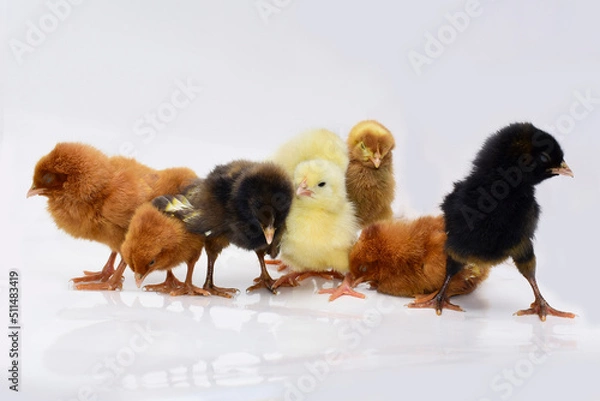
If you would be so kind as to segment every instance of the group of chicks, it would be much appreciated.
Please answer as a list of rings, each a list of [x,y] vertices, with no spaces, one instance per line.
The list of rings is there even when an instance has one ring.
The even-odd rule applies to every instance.
[[[555,310],[543,299],[535,280],[535,258],[532,241],[540,211],[535,198],[535,185],[555,175],[574,175],[563,160],[563,152],[554,137],[528,123],[512,124],[491,135],[480,150],[467,177],[456,183],[441,205],[443,215],[424,216],[415,220],[394,219],[391,206],[395,193],[392,154],[396,142],[388,129],[375,120],[366,120],[352,127],[345,144],[339,136],[325,129],[306,131],[283,144],[268,161],[237,160],[217,166],[203,179],[187,168],[153,169],[127,157],[109,157],[87,144],[60,143],[36,164],[32,186],[26,196],[41,195],[48,197],[48,209],[58,227],[71,235],[109,245],[112,252],[102,270],[72,279],[78,290],[120,290],[127,264],[133,271],[138,288],[152,271],[165,271],[164,283],[144,286],[146,290],[178,295],[215,295],[230,298],[239,290],[214,286],[213,278],[215,263],[222,250],[231,244],[256,253],[261,271],[247,291],[265,288],[274,293],[281,287],[296,286],[307,277],[316,276],[343,281],[336,287],[319,291],[330,294],[330,301],[344,295],[365,298],[354,288],[363,281],[382,293],[416,298],[409,307],[460,310],[448,297],[469,293],[488,276],[489,268],[511,257],[534,291],[535,299],[530,308],[516,314],[536,314],[544,321],[547,315],[574,317],[571,313]],[[203,249],[207,256],[206,280],[201,288],[192,283],[193,271]],[[179,281],[171,270],[182,263],[188,264],[185,282]],[[287,273],[273,280],[266,265],[275,264]],[[115,270],[114,265],[118,253],[122,259]],[[280,260],[264,260],[267,255]]]

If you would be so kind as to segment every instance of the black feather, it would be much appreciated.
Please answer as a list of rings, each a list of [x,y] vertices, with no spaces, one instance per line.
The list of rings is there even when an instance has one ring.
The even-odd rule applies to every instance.
[[[482,260],[496,261],[510,256],[510,250],[533,238],[539,217],[540,209],[535,197],[535,185],[554,175],[548,169],[559,167],[563,161],[563,152],[557,141],[549,134],[528,123],[518,123],[507,126],[489,137],[485,142],[474,161],[472,171],[465,179],[454,184],[454,190],[446,196],[441,206],[444,213],[448,238],[446,247],[449,251],[466,259],[472,256]]]
[[[223,236],[236,246],[249,250],[264,249],[274,257],[277,253],[279,244],[293,196],[293,189],[290,177],[279,167],[272,163],[239,160],[226,164],[217,166],[203,179],[186,188],[183,193],[194,209],[188,213],[175,215],[183,221],[190,232],[203,235],[208,233],[212,236]],[[268,246],[262,229],[270,225],[275,228],[275,236],[272,245]]]

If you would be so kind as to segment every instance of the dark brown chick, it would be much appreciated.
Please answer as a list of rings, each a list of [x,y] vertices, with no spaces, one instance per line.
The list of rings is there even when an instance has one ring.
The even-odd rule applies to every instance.
[[[274,282],[267,271],[264,259],[265,254],[275,257],[279,251],[279,246],[294,193],[291,180],[283,168],[271,162],[255,162],[244,160],[237,160],[227,164],[216,166],[205,178],[187,188],[181,195],[157,197],[153,202],[160,210],[180,218],[185,224],[188,231],[205,236],[205,247],[208,258],[207,278],[203,287],[207,291],[221,290],[214,286],[212,277],[215,262],[222,249],[231,243],[241,248],[254,251],[259,259],[261,273],[249,291],[264,287],[275,293]]]
[[[350,271],[356,279],[355,285],[361,282],[369,282],[372,288],[382,293],[406,297],[418,297],[436,292],[443,285],[446,269],[446,255],[444,248],[446,237],[443,216],[425,216],[414,220],[397,220],[381,221],[364,228],[350,255]],[[470,266],[452,278],[447,292],[450,296],[471,293],[488,275],[489,269]]]
[[[115,272],[114,263],[124,239],[131,219],[137,207],[159,195],[176,193],[197,177],[192,170],[185,168],[176,168],[157,171],[132,159],[119,156],[109,157],[91,146],[79,143],[58,143],[50,153],[42,157],[35,166],[33,183],[26,196],[42,195],[48,198],[48,210],[58,227],[74,237],[100,242],[108,246],[112,252],[101,272],[84,272],[86,276],[73,279],[77,289],[102,290],[114,290],[122,287],[122,275],[126,265],[123,259]]]
[[[390,131],[381,124],[373,120],[366,120],[359,123],[353,127],[349,134],[347,141],[350,162],[346,174],[346,186],[349,199],[355,204],[360,226],[365,227],[377,221],[391,218],[393,214],[391,207],[395,194],[395,181],[393,171],[392,151],[395,146],[395,141]]]
[[[124,242],[121,248],[121,253],[125,261],[134,272],[136,284],[139,288],[145,278],[154,271],[167,271],[167,278],[164,283],[144,286],[145,290],[166,293],[173,295],[210,295],[209,292],[197,287],[192,284],[192,277],[195,265],[200,257],[204,244],[204,236],[192,234],[186,230],[185,224],[181,220],[167,215],[158,210],[150,203],[145,203],[137,209],[132,219]],[[182,263],[186,263],[188,268],[185,283],[179,282],[170,270]]]

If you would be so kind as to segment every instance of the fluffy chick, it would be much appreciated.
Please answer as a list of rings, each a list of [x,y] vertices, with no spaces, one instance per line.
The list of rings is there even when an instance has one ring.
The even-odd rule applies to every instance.
[[[371,120],[358,122],[351,130],[347,139],[347,144],[350,161],[346,174],[346,186],[349,199],[354,203],[359,223],[363,228],[377,221],[391,218],[393,214],[391,206],[395,195],[395,181],[393,171],[392,151],[395,146],[395,141],[390,131],[377,121]]]
[[[316,129],[304,132],[294,137],[280,147],[273,156],[272,160],[283,167],[288,174],[293,178],[296,167],[302,162],[315,159],[320,159],[327,160],[332,162],[345,172],[348,166],[349,160],[346,147],[342,139],[334,133],[325,129]]]
[[[192,286],[192,276],[195,265],[200,257],[204,244],[204,237],[190,233],[186,228],[184,223],[178,219],[168,216],[157,209],[150,203],[145,203],[136,210],[121,248],[121,253],[125,261],[134,272],[137,286],[140,287],[145,278],[154,271],[167,271],[167,278],[164,283],[144,286],[144,290],[168,293],[172,295],[211,295],[208,291]],[[186,263],[188,268],[185,283],[179,282],[170,270],[182,263]]]
[[[412,221],[404,220],[381,221],[364,228],[350,255],[350,270],[356,279],[355,284],[366,282],[379,292],[391,295],[407,297],[417,297],[435,292],[442,286],[445,276],[447,256],[444,249],[446,238],[443,216],[424,216]],[[473,291],[489,275],[489,268],[479,268],[470,264],[453,277],[448,287],[448,296],[467,294]]]
[[[218,166],[202,181],[191,186],[179,197],[165,197],[156,199],[154,204],[167,213],[173,214],[184,222],[189,232],[206,236],[205,246],[209,262],[204,289],[211,291],[213,287],[212,277],[215,261],[222,249],[231,243],[243,249],[256,251],[262,272],[248,291],[264,287],[274,292],[273,281],[266,269],[264,257],[267,252],[271,257],[276,257],[293,195],[291,179],[281,167],[271,162],[255,162],[239,160],[227,164]]]
[[[341,274],[349,273],[349,252],[356,239],[356,234],[359,228],[356,220],[354,206],[347,200],[344,173],[335,163],[325,160],[310,160],[299,164],[295,170],[294,179],[296,194],[290,211],[281,243],[281,260],[294,272],[280,278],[276,284],[277,286],[298,278],[305,272],[323,272],[329,269]],[[345,294],[364,297],[351,289],[349,284],[350,278],[347,276],[342,284],[334,291],[322,290],[321,293],[332,293],[331,300]]]
[[[516,123],[503,128],[487,139],[474,160],[471,172],[465,179],[454,184],[454,190],[446,196],[442,204],[447,234],[446,250],[448,254],[445,279],[441,289],[430,297],[414,303],[414,307],[434,307],[439,315],[444,307],[461,310],[447,300],[448,287],[451,279],[470,263],[481,267],[496,265],[511,257],[521,273],[531,285],[535,298],[529,309],[516,312],[517,315],[537,314],[543,322],[547,315],[572,318],[574,314],[555,310],[542,297],[535,278],[536,260],[532,241],[541,211],[535,197],[535,186],[547,179],[560,174],[574,176],[564,160],[564,153],[555,138],[529,123]]]
[[[101,272],[84,272],[86,276],[73,279],[77,289],[94,289],[113,290],[122,287],[122,275],[126,265],[123,259],[115,272],[114,262],[124,240],[131,219],[137,207],[161,194],[178,192],[192,181],[196,176],[192,170],[185,168],[175,168],[158,171],[139,163],[132,159],[119,156],[109,157],[91,146],[79,143],[58,143],[50,153],[42,157],[35,166],[33,183],[26,196],[42,195],[48,198],[48,210],[58,227],[74,237],[100,242],[110,247],[112,252]],[[90,281],[101,281],[94,283],[81,283]]]

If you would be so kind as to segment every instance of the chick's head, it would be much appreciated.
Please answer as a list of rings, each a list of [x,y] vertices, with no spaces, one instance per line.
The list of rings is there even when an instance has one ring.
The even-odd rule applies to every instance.
[[[243,173],[236,181],[232,191],[232,202],[235,215],[235,235],[241,243],[250,249],[256,249],[277,242],[281,237],[284,225],[289,212],[293,196],[292,180],[282,167],[270,162],[264,162],[252,167]]]
[[[132,219],[124,242],[121,248],[121,254],[124,260],[134,272],[136,283],[139,287],[149,273],[154,271],[169,269],[182,262],[182,249],[185,245],[186,234],[184,224],[178,219],[165,215],[148,202],[137,209]]]
[[[546,179],[560,174],[573,177],[573,173],[564,160],[564,154],[562,148],[553,136],[529,123],[514,123],[502,129],[488,138],[479,152],[474,162],[474,171],[493,171],[509,178],[515,186],[521,183],[534,185]]]
[[[58,143],[52,151],[39,160],[35,167],[32,185],[26,196],[42,195],[51,198],[62,192],[67,191],[75,196],[85,199],[99,191],[109,178],[110,167],[108,157],[98,150],[88,145],[77,143]]]
[[[304,204],[322,208],[326,210],[338,211],[346,200],[345,173],[335,163],[325,160],[311,160],[299,164],[296,169],[294,175],[294,183],[296,190],[296,199]]]
[[[351,160],[358,161],[366,167],[377,169],[384,165],[391,164],[391,152],[395,146],[395,141],[390,131],[381,124],[376,121],[370,120],[359,122],[359,123],[352,128],[348,137],[347,142]]]

